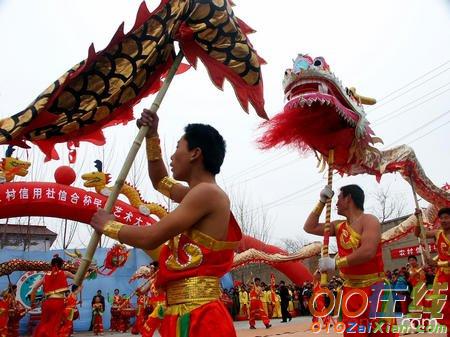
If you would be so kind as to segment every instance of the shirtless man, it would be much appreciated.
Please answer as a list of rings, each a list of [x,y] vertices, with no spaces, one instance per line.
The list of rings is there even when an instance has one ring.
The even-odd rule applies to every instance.
[[[100,209],[92,218],[91,225],[99,232],[129,245],[147,250],[154,250],[169,241],[160,251],[159,260],[159,269],[156,286],[165,288],[167,295],[167,307],[160,331],[163,337],[175,335],[174,329],[188,330],[190,336],[210,336],[207,332],[214,328],[215,336],[231,337],[236,335],[231,319],[220,300],[220,277],[230,270],[233,258],[233,251],[237,247],[242,236],[240,229],[230,212],[230,202],[228,196],[216,183],[215,175],[219,173],[225,154],[225,143],[221,135],[212,126],[201,124],[189,124],[185,129],[185,134],[179,139],[175,153],[171,157],[170,165],[174,179],[169,177],[162,158],[158,130],[158,115],[145,109],[137,124],[149,126],[146,141],[149,175],[155,189],[179,204],[177,208],[154,225],[146,227],[128,226],[114,221],[114,216]],[[203,327],[202,322],[216,322],[214,327]],[[175,180],[186,182],[188,186],[183,185]]]
[[[338,256],[334,259],[330,257],[322,257],[319,261],[319,268],[321,272],[333,272],[339,268],[340,276],[344,279],[343,296],[357,288],[365,292],[370,299],[376,285],[384,287],[383,283],[385,278],[381,244],[381,230],[379,220],[374,216],[364,212],[364,202],[365,196],[363,190],[357,185],[348,185],[341,187],[337,202],[337,211],[339,215],[345,216],[346,220],[332,221],[330,231],[330,236],[336,236],[338,251]],[[385,337],[398,336],[398,333],[388,332],[393,321],[387,320],[383,322],[383,332],[359,331],[346,330],[352,327],[367,326],[369,321],[375,327],[380,320],[374,317],[370,317],[370,305],[356,318],[348,317],[343,310],[343,321],[348,328],[344,331],[344,336],[374,336],[378,334]],[[319,223],[319,218],[326,202],[334,194],[330,187],[326,186],[320,193],[320,200],[318,204],[308,217],[304,225],[304,230],[309,233],[317,235],[323,235],[324,229],[324,223]],[[357,312],[362,306],[362,296],[353,296],[351,301],[347,301],[348,312]]]

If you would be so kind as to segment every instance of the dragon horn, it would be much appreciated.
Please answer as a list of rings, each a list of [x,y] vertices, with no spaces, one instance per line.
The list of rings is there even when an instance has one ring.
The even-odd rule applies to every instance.
[[[5,157],[11,157],[13,153],[15,150],[13,146],[14,145],[9,145],[5,153]]]
[[[353,96],[356,99],[362,104],[367,105],[372,105],[376,104],[376,99],[360,95],[356,93],[356,88],[352,87],[348,89],[349,91]]]
[[[99,172],[102,172],[103,170],[103,165],[101,160],[96,160],[94,161],[95,165],[95,166]]]
[[[74,252],[78,258],[82,258],[82,255],[75,247]]]
[[[78,257],[76,253],[71,253],[65,250],[64,253],[70,257],[72,258],[76,258]]]

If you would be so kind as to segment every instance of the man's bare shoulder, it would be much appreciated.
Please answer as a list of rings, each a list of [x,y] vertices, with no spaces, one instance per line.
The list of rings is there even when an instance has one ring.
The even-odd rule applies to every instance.
[[[361,220],[365,223],[375,223],[380,224],[380,223],[377,217],[373,215],[368,213],[364,213],[361,218]]]
[[[191,197],[199,198],[204,200],[213,201],[223,200],[228,202],[229,199],[226,193],[215,183],[211,183],[203,182],[193,187],[188,193]]]

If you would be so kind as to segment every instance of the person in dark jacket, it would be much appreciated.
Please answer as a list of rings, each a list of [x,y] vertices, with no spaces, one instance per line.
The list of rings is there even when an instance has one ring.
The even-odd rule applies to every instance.
[[[287,322],[287,320],[291,321],[292,317],[288,310],[289,303],[290,299],[289,291],[287,287],[286,286],[284,281],[280,281],[279,288],[280,295],[281,301],[282,323]]]

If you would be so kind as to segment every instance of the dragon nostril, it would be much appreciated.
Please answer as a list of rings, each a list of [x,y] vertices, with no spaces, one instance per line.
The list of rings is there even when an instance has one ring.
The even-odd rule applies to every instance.
[[[317,59],[314,61],[314,66],[318,67],[322,65],[322,64],[321,60]]]

